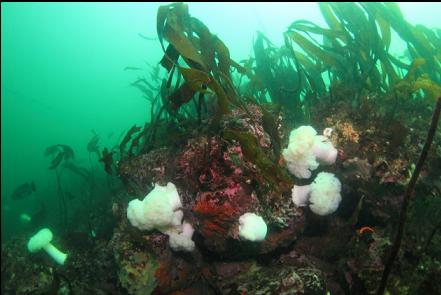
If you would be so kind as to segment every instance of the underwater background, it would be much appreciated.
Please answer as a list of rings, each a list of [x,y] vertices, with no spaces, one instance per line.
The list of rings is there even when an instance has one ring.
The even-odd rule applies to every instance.
[[[104,4],[82,3],[78,4],[66,3],[2,3],[1,91],[2,123],[1,169],[2,193],[2,243],[19,228],[18,215],[32,209],[27,200],[10,203],[9,197],[15,188],[24,182],[35,181],[38,188],[35,198],[43,198],[49,207],[57,203],[55,179],[53,171],[48,170],[48,160],[43,153],[48,146],[58,143],[68,144],[75,150],[79,161],[89,169],[89,156],[87,144],[96,131],[103,146],[117,142],[118,136],[134,124],[140,125],[149,120],[149,106],[136,88],[129,86],[137,76],[136,72],[124,69],[128,66],[138,67],[148,71],[148,65],[155,66],[163,55],[156,36],[156,12],[161,3],[122,3]],[[196,16],[224,40],[230,50],[232,58],[236,60],[246,59],[251,54],[253,37],[257,31],[261,31],[277,46],[283,43],[282,33],[294,19],[307,19],[321,26],[325,24],[316,3],[233,3],[191,3],[192,14]],[[441,26],[438,16],[441,11],[440,5],[432,3],[400,3],[400,7],[409,22],[429,27]],[[106,178],[94,154],[93,167],[100,178]],[[397,41],[390,50],[401,54],[405,49]],[[143,39],[139,34],[153,38],[151,40]]]
[[[7,242],[19,237],[29,237],[40,228],[49,227],[56,233],[64,233],[78,239],[84,236],[110,240],[120,220],[112,215],[118,208],[112,207],[125,189],[142,199],[149,190],[133,190],[120,178],[116,168],[123,157],[113,161],[110,174],[106,166],[105,149],[119,151],[121,142],[134,125],[140,126],[153,121],[158,109],[152,110],[153,89],[160,90],[169,72],[158,64],[164,56],[157,30],[158,9],[167,3],[1,3],[1,220],[2,250]],[[191,15],[199,20],[228,47],[230,58],[244,66],[251,56],[255,57],[257,32],[261,32],[275,49],[285,44],[284,33],[294,21],[306,20],[319,27],[328,27],[318,3],[188,3],[188,7]],[[441,36],[441,4],[422,3],[399,3],[402,14],[408,23],[421,25],[434,31],[439,43]],[[414,60],[407,50],[407,43],[392,29],[389,53],[410,66]],[[425,111],[415,110],[415,116],[430,113],[434,100],[433,96],[423,107]],[[175,146],[171,142],[177,134],[165,132],[158,136],[168,136],[168,146]],[[129,289],[128,294],[140,294],[153,288]],[[288,131],[307,121],[293,119]],[[323,74],[326,90],[331,88],[330,77]],[[152,84],[147,89],[138,82],[145,78]],[[320,43],[324,37],[319,34],[310,38]],[[101,293],[90,292],[85,294],[111,294],[104,286]],[[308,107],[319,109],[319,99]],[[432,147],[439,152],[439,129],[438,139]],[[430,78],[441,76],[437,70]],[[439,48],[435,60],[440,61]],[[425,116],[425,122],[429,124],[430,116]],[[414,146],[423,148],[421,141]],[[281,150],[288,145],[285,139]],[[422,127],[420,135],[428,131]],[[320,117],[311,110],[311,116]],[[421,89],[418,98],[424,97]],[[242,294],[259,294],[251,291]],[[401,69],[402,78],[407,74]],[[358,206],[356,201],[351,208]],[[440,198],[439,191],[435,195]]]

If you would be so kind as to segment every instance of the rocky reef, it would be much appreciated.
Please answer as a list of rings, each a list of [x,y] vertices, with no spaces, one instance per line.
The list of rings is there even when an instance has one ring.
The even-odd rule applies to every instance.
[[[64,266],[56,266],[42,254],[31,254],[26,251],[26,237],[17,237],[2,247],[2,294],[239,294],[375,294],[391,248],[405,189],[412,175],[427,133],[427,124],[432,112],[433,93],[438,95],[434,70],[427,64],[416,61],[406,67],[408,74],[399,78],[386,54],[361,54],[351,46],[346,68],[363,68],[354,77],[341,70],[340,62],[325,49],[313,47],[298,31],[326,34],[332,33],[353,46],[365,37],[354,22],[337,22],[332,11],[343,19],[351,19],[351,12],[365,11],[382,25],[381,41],[394,24],[386,29],[381,10],[367,4],[347,4],[342,11],[333,4],[320,4],[322,14],[335,26],[327,30],[295,22],[286,34],[309,54],[323,62],[308,66],[313,58],[294,53],[289,43],[277,50],[261,35],[254,45],[255,59],[242,66],[230,59],[228,48],[197,19],[189,16],[186,4],[178,3],[160,7],[158,14],[158,35],[165,54],[160,63],[168,72],[158,99],[152,105],[152,114],[145,128],[133,127],[120,145],[119,161],[109,160],[105,171],[115,170],[123,185],[110,199],[106,217],[112,219],[115,225],[111,237],[60,237],[58,241],[70,255]],[[387,288],[389,294],[441,294],[440,278],[441,244],[439,215],[441,211],[441,135],[439,129],[415,188],[415,197],[409,209],[406,233]],[[170,182],[175,185],[180,198],[183,218],[194,230],[191,239],[195,244],[194,251],[173,251],[167,230],[141,230],[132,225],[127,218],[128,203],[134,199],[143,199],[157,184],[163,186]],[[300,179],[290,174],[282,150],[289,145],[291,130],[307,123],[317,130],[332,130],[324,138],[338,150],[335,164],[314,167],[311,179]],[[308,205],[295,205],[292,196],[293,185],[308,185],[320,172],[333,172],[341,182],[341,202],[334,213],[322,216],[313,213]],[[250,212],[262,217],[268,227],[263,241],[250,241],[240,237],[240,216]],[[233,79],[233,70],[249,80],[246,87]],[[379,58],[385,72],[381,78],[376,65],[367,69],[369,62],[376,63]],[[284,84],[292,74],[303,81],[302,85]],[[320,81],[326,71],[331,79],[328,89]],[[394,6],[379,5],[396,17]],[[180,57],[188,64],[188,69],[177,63]],[[339,36],[343,29],[357,33]],[[398,99],[404,106],[395,112]],[[408,38],[416,45],[422,39]],[[316,73],[323,63],[329,66]],[[334,51],[344,50],[335,44]],[[417,69],[424,70],[416,78]],[[434,56],[426,54],[427,61]]]

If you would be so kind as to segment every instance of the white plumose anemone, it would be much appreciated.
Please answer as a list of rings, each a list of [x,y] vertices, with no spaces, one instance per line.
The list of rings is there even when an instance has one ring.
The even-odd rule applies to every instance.
[[[180,209],[182,206],[176,187],[173,183],[168,183],[167,186],[163,186],[156,184],[154,188],[142,201],[135,199],[129,202],[127,212],[127,216],[131,224],[141,230],[149,230],[156,229],[160,231],[164,231],[171,226],[181,224],[183,213]]]
[[[327,215],[335,212],[340,204],[342,198],[340,193],[341,189],[341,185],[340,181],[336,178],[334,174],[325,172],[320,172],[317,176],[313,182],[310,186],[311,191],[309,200],[310,204],[309,206],[312,211],[316,214],[321,215]]]
[[[169,235],[169,243],[171,248],[176,251],[193,251],[195,247],[195,243],[191,240],[194,230],[191,224],[185,222],[182,224],[183,217],[182,204],[177,190],[174,184],[169,182],[166,186],[156,184],[153,190],[141,201],[137,199],[130,201],[127,210],[127,217],[132,226],[136,227],[141,230],[151,230],[155,229],[165,234]]]
[[[312,148],[314,144],[314,140],[317,133],[311,126],[302,126],[290,132],[289,143],[287,148],[283,150],[282,154],[284,158],[287,163],[288,170],[298,178],[309,178],[311,175],[311,171],[316,169],[319,165],[315,158],[314,154],[312,152]]]
[[[309,206],[312,212],[318,215],[326,215],[334,213],[337,209],[341,201],[341,184],[334,174],[321,171],[310,185],[296,186],[295,184],[292,190],[292,200],[297,207]]]
[[[306,179],[310,177],[312,171],[318,168],[319,164],[329,165],[335,163],[337,156],[337,151],[329,140],[329,138],[323,135],[318,135],[315,129],[310,126],[301,126],[298,128],[293,130],[290,134],[288,147],[283,150],[282,154],[287,164],[288,170],[297,177]]]

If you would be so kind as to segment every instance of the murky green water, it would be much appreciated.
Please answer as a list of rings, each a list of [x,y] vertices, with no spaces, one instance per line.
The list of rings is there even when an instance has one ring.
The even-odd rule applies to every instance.
[[[1,97],[2,116],[1,177],[2,243],[9,237],[30,230],[30,226],[20,218],[21,213],[30,215],[38,213],[42,205],[46,208],[46,215],[40,220],[41,224],[57,228],[61,227],[56,172],[49,169],[51,158],[44,155],[47,147],[57,144],[66,144],[74,150],[76,164],[93,172],[95,184],[92,190],[80,175],[68,171],[62,172],[63,189],[72,196],[68,198],[69,218],[74,221],[78,218],[83,218],[86,211],[82,207],[93,205],[96,199],[105,198],[110,189],[109,182],[119,185],[116,176],[107,176],[97,155],[87,150],[87,144],[96,132],[99,136],[99,148],[110,147],[119,144],[124,133],[134,124],[141,126],[150,119],[150,107],[137,88],[130,85],[139,76],[158,63],[163,54],[156,33],[156,14],[159,3],[74,4],[62,3],[55,4],[39,3],[30,4],[2,3],[1,19]],[[190,3],[191,14],[201,20],[228,45],[232,58],[237,61],[247,59],[252,52],[252,42],[258,29],[278,46],[283,43],[283,33],[294,20],[306,19],[322,26],[326,25],[315,3],[290,4],[270,3],[254,4],[240,3]],[[399,5],[406,19],[411,23],[440,28],[441,5],[425,3],[404,3]],[[37,191],[17,200],[10,199],[17,186],[34,180]],[[391,51],[403,55],[403,43],[392,41]],[[159,74],[165,74],[161,68]]]

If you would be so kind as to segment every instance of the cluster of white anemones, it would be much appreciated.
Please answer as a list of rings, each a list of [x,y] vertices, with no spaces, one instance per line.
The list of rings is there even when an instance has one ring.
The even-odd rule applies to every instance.
[[[323,131],[323,135],[318,135],[315,129],[310,126],[301,126],[290,133],[288,148],[284,149],[282,154],[287,164],[288,170],[298,178],[310,178],[313,170],[317,169],[320,164],[329,165],[335,163],[338,152],[329,139],[332,132],[332,128],[327,128]],[[327,215],[336,211],[341,201],[341,184],[334,174],[321,171],[310,185],[298,186],[295,185],[292,190],[292,200],[298,206],[309,206],[312,212],[319,215]]]

